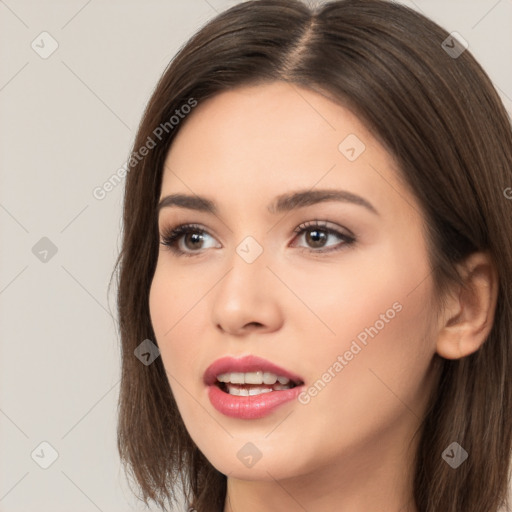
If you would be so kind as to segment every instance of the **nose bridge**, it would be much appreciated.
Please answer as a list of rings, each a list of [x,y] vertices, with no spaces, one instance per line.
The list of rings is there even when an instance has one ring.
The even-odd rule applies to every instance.
[[[271,285],[268,281],[272,276],[267,267],[268,262],[268,255],[261,244],[253,236],[246,236],[235,248],[228,262],[230,270],[220,282],[213,303],[213,321],[225,331],[238,332],[249,324],[259,324],[268,329],[275,329],[281,320],[281,313],[275,286]]]
[[[240,308],[244,304],[255,304],[264,298],[264,289],[263,285],[268,277],[267,260],[267,255],[264,254],[263,247],[252,237],[246,237],[235,249],[232,254],[228,264],[230,268],[229,272],[223,280],[220,287],[222,296],[231,301],[238,303]]]

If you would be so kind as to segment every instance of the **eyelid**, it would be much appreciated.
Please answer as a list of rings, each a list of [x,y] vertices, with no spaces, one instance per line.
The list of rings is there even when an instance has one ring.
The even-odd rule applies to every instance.
[[[351,230],[328,221],[320,220],[313,220],[302,223],[294,229],[294,233],[299,233],[311,227],[317,227],[325,229],[327,231],[335,233],[346,236],[348,238],[355,238],[354,234]]]

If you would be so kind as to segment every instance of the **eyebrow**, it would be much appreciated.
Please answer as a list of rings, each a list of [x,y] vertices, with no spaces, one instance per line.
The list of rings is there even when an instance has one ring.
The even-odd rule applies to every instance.
[[[323,190],[312,190],[298,191],[284,194],[277,197],[275,201],[268,205],[267,210],[272,214],[278,214],[324,202],[331,201],[335,201],[354,204],[365,208],[374,214],[379,215],[377,211],[373,205],[361,196],[342,190],[334,190],[327,189]],[[218,209],[214,201],[202,196],[182,194],[172,194],[162,198],[159,203],[157,209],[158,214],[163,208],[170,207],[177,207],[205,212],[217,215]]]

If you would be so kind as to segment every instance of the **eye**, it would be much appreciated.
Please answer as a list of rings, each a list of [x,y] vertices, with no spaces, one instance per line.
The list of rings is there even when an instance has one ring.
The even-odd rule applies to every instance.
[[[205,240],[208,241],[208,239],[214,240],[212,236],[207,233],[200,225],[190,224],[180,225],[173,229],[165,230],[162,236],[161,244],[167,247],[175,253],[179,255],[192,256],[199,252],[200,250],[212,247],[220,247],[212,243],[205,245]]]
[[[293,231],[298,234],[298,239],[304,239],[306,243],[306,247],[302,247],[312,252],[329,252],[342,249],[345,246],[355,243],[355,236],[347,230],[345,233],[339,230],[329,226],[327,222],[316,220],[302,224]],[[338,243],[328,245],[329,238],[333,239],[338,238]],[[326,250],[325,247],[331,247]]]
[[[296,239],[304,239],[306,242],[306,246],[298,245],[298,247],[313,253],[324,253],[339,250],[355,242],[355,237],[348,231],[345,233],[339,230],[329,226],[327,222],[315,220],[310,222],[304,223],[297,227],[294,231],[298,235]],[[173,229],[168,229],[163,232],[160,243],[168,248],[177,255],[192,256],[200,254],[204,249],[221,247],[215,240],[202,226],[195,224],[180,225]],[[337,239],[339,243],[328,244],[329,239]],[[297,245],[294,241],[291,247],[296,247]]]

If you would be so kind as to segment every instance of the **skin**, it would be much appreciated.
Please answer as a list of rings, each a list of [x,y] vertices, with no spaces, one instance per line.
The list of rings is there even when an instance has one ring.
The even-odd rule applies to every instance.
[[[168,154],[164,168],[161,198],[175,192],[203,196],[218,204],[217,215],[174,206],[160,209],[159,231],[194,222],[205,230],[202,246],[184,236],[178,245],[193,256],[178,255],[162,244],[150,292],[151,319],[169,381],[184,422],[194,442],[217,469],[229,477],[225,512],[282,511],[333,511],[361,512],[371,510],[417,512],[412,500],[411,465],[418,437],[413,438],[437,378],[432,364],[435,353],[451,358],[462,357],[480,348],[491,324],[496,292],[495,276],[485,255],[477,255],[467,265],[474,291],[465,295],[455,290],[445,310],[434,316],[435,292],[425,238],[425,221],[417,200],[400,179],[395,162],[353,113],[317,93],[280,82],[231,90],[201,103],[185,121]],[[224,417],[210,404],[202,374],[218,357],[256,354],[300,375],[309,389],[350,348],[353,341],[398,302],[401,308],[355,356],[306,405],[292,400],[257,421]],[[327,201],[279,214],[270,214],[266,206],[282,194],[310,189],[343,189],[366,199],[378,213],[349,202]],[[320,220],[344,234],[349,230],[357,240],[349,246],[335,235],[327,235],[322,248],[311,236],[315,228],[297,235],[293,230],[304,222]],[[350,134],[355,134],[367,147],[355,161],[349,161],[337,146]],[[248,235],[254,238],[264,251],[253,263],[247,263],[235,250]],[[238,459],[237,452],[249,441],[262,453],[261,459],[249,469]],[[320,252],[337,246],[340,250]]]

